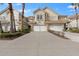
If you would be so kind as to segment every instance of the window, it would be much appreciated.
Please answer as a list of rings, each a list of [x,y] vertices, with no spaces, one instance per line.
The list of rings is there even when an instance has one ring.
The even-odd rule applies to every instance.
[[[46,12],[45,14],[45,19],[48,20],[49,20],[49,16]]]
[[[37,19],[42,19],[43,18],[42,15],[37,15]]]
[[[37,15],[37,19],[39,19],[39,15]]]
[[[48,17],[48,15],[49,14],[45,13],[45,17]]]
[[[42,19],[42,15],[40,15],[40,19]]]

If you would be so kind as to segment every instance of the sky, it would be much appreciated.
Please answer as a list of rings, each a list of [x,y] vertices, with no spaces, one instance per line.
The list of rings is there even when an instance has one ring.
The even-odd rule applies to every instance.
[[[72,5],[70,4],[72,3],[26,3],[25,6],[25,16],[32,16],[33,15],[33,11],[39,8],[43,8],[48,7],[52,9],[56,12],[61,15],[69,15],[69,16],[74,14],[75,12]],[[22,4],[20,3],[13,3],[13,8],[20,12],[22,11]],[[6,8],[7,6],[8,8],[8,4],[6,3],[4,3],[0,5],[0,12]]]

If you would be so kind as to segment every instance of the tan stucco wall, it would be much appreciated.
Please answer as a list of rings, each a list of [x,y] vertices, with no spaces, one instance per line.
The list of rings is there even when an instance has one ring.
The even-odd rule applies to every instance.
[[[42,15],[43,18],[40,20],[42,24],[44,23],[45,19],[45,14],[43,10],[39,10],[39,11],[35,13],[35,21],[38,23],[37,15]]]
[[[58,20],[58,14],[56,14],[53,10],[47,9],[43,10],[50,15],[48,16],[50,17],[49,20]]]

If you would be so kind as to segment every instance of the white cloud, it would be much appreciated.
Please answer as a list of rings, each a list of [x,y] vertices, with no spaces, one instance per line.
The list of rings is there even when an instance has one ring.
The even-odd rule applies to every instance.
[[[31,9],[27,9],[29,10],[25,10],[25,12],[31,12]]]
[[[74,6],[70,5],[67,7],[70,8],[74,9]]]
[[[31,12],[31,9],[25,9],[24,12],[27,13]],[[22,9],[19,9],[21,10],[17,10],[20,12],[22,12]]]
[[[67,7],[71,9],[68,11],[72,12],[75,12],[74,6],[70,5]],[[77,10],[78,12],[78,7]]]
[[[75,12],[75,10],[73,9],[70,10],[71,12]]]
[[[69,5],[68,8],[74,9],[75,7],[76,6]],[[78,7],[77,8],[78,10]]]
[[[21,5],[21,3],[16,3],[16,5]]]

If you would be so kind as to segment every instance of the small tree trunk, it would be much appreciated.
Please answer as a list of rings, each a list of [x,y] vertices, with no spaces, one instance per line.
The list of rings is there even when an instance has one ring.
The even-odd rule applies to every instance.
[[[78,17],[76,17],[76,22],[77,24],[76,25],[78,30]]]
[[[0,22],[0,33],[4,32],[3,31],[1,23],[1,20]]]
[[[9,5],[9,10],[10,14],[11,26],[10,30],[11,32],[15,32],[16,30],[14,17],[12,5],[12,3],[8,3]]]
[[[77,11],[77,7],[75,7],[76,19],[76,26],[78,30],[78,16]]]
[[[22,3],[22,14],[21,25],[21,31],[23,31],[23,23],[24,15],[25,3]]]

